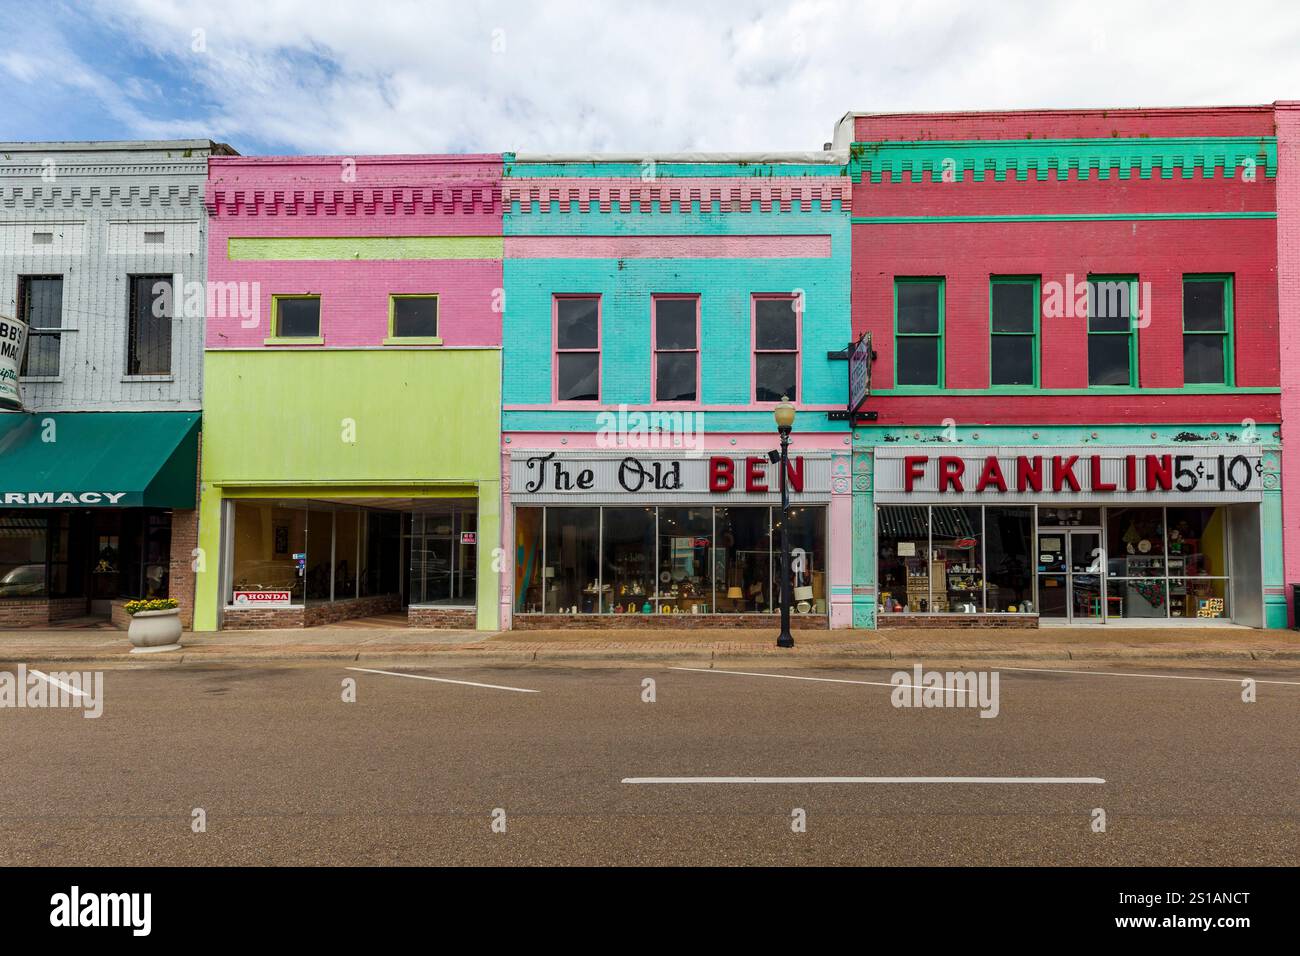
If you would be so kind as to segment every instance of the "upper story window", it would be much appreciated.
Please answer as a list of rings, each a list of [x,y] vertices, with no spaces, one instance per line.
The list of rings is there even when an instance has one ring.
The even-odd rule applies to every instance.
[[[900,278],[895,279],[895,377],[897,386],[942,386],[943,376],[944,278],[935,277]]]
[[[992,277],[990,288],[990,385],[995,386],[1023,386],[1036,387],[1039,383],[1039,358],[1038,341],[1040,318],[1039,277]]]
[[[558,401],[598,401],[600,396],[600,296],[557,295],[554,299],[555,343],[555,396]]]
[[[1185,384],[1209,384],[1230,385],[1234,383],[1232,347],[1233,283],[1230,275],[1186,275],[1183,280],[1183,355]]]
[[[61,275],[19,276],[17,311],[19,316],[29,327],[28,343],[20,373],[24,377],[57,377],[60,373],[60,358],[62,319],[63,279]]]
[[[129,277],[128,332],[126,371],[128,375],[169,375],[171,371],[173,296],[171,275],[134,275]]]
[[[800,299],[790,295],[759,295],[754,297],[754,402],[778,402],[785,398],[798,402],[800,329]]]
[[[1136,334],[1137,276],[1091,276],[1088,281],[1088,380],[1090,386],[1136,386],[1137,356]]]
[[[321,301],[319,296],[293,295],[273,295],[272,318],[272,339],[284,339],[319,340],[321,336],[320,327],[320,317]]]
[[[389,340],[403,340],[408,343],[440,344],[438,329],[439,318],[438,309],[439,303],[437,295],[427,294],[401,294],[390,296]]]
[[[655,296],[653,300],[654,370],[654,400],[660,402],[678,402],[697,401],[699,396],[699,296]]]

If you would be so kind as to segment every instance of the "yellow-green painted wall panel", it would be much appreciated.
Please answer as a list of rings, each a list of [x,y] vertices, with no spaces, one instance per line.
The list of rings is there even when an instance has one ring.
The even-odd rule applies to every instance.
[[[498,236],[377,236],[373,237],[230,237],[227,242],[228,257],[231,261],[244,260],[284,261],[293,260],[419,260],[502,259],[504,250],[503,238]]]

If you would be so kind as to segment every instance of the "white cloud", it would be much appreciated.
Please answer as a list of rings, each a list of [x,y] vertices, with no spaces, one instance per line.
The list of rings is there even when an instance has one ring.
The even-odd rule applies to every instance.
[[[296,151],[338,153],[500,150],[658,152],[685,150],[817,149],[846,109],[876,111],[1250,103],[1300,97],[1300,10],[1293,2],[1255,3],[1237,13],[1215,3],[1030,3],[967,4],[929,0],[905,5],[823,0],[784,3],[658,0],[652,3],[585,2],[431,4],[426,2],[324,3],[317,0],[98,0],[94,14],[163,59],[198,91],[205,111],[182,122],[150,120],[142,97],[167,96],[151,79],[109,79],[75,63],[63,81],[79,83],[137,135],[210,135],[249,150],[249,144],[276,143]],[[28,55],[4,54],[0,67],[29,82],[39,69]],[[193,51],[194,30],[204,30],[205,52]]]

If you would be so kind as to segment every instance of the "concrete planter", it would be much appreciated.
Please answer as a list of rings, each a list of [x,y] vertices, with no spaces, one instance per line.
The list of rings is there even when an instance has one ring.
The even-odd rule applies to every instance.
[[[132,616],[128,631],[128,637],[134,646],[131,653],[147,653],[182,649],[179,641],[182,631],[178,608],[139,612]]]

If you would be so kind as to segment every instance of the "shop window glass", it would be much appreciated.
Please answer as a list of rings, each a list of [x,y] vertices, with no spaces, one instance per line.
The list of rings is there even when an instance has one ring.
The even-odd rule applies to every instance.
[[[1170,581],[1170,615],[1176,617],[1227,617],[1227,513],[1225,509],[1212,507],[1167,508],[1168,570]]]
[[[305,573],[307,601],[331,601],[331,584],[333,564],[332,550],[334,517],[332,506],[308,501],[307,543]]]
[[[399,593],[400,588],[401,514],[394,512],[371,511],[363,513],[362,522],[364,537],[362,547],[363,561],[360,575],[362,596],[375,596]]]
[[[615,613],[642,613],[648,603],[653,611],[654,595],[657,589],[655,567],[656,512],[654,507],[603,508],[603,561],[601,607],[603,611]]]
[[[674,613],[708,613],[713,599],[712,564],[713,508],[659,508],[659,571],[657,577],[659,611]]]
[[[395,338],[410,337],[438,337],[438,297],[433,295],[394,295],[391,299],[392,319],[391,336]]]
[[[1034,516],[1032,507],[987,507],[984,514],[985,530],[985,576],[987,584],[986,600],[988,611],[1002,613],[1031,611],[1033,602],[1034,555],[1030,551]]]
[[[0,599],[38,598],[47,596],[46,557],[49,520],[45,515],[12,513],[0,514]]]
[[[1164,508],[1128,507],[1107,509],[1108,574],[1113,577],[1135,578],[1161,576],[1166,574],[1164,520]]]
[[[275,336],[285,338],[314,338],[320,336],[320,308],[321,302],[319,297],[287,297],[275,296],[273,303],[275,314]]]
[[[521,507],[516,509],[514,529],[515,537],[514,569],[515,579],[515,612],[536,613],[543,611],[543,527],[544,509],[539,507]]]
[[[335,519],[334,575],[333,590],[334,600],[353,599],[357,595],[358,581],[358,567],[359,527],[362,515],[359,511],[341,509],[336,512]]]
[[[789,544],[792,556],[791,569],[791,605],[794,613],[828,614],[826,528],[826,508],[817,506],[793,505],[789,509]],[[774,575],[779,575],[780,563],[780,550],[781,510],[774,507],[773,554]],[[773,601],[778,603],[780,598],[779,587],[774,586]]]
[[[928,506],[881,506],[877,513],[879,607],[882,613],[910,612],[917,613],[930,611],[929,514]]]
[[[550,613],[596,613],[599,607],[599,595],[597,591],[599,552],[599,507],[578,508],[560,507],[547,509],[546,531],[545,572],[546,583],[545,612]]]
[[[284,507],[272,502],[237,501],[234,506],[233,553],[233,590],[290,590],[294,604],[304,601],[304,569],[297,556],[306,557],[307,529],[307,511],[303,505]]]
[[[716,524],[715,577],[717,593],[716,611],[738,613],[765,611],[771,607],[772,555],[769,508],[763,507],[731,507],[716,509]]]
[[[982,548],[982,516],[980,507],[936,506],[930,509],[931,539],[930,576],[932,592],[930,610],[936,612],[983,611],[984,570]]]

